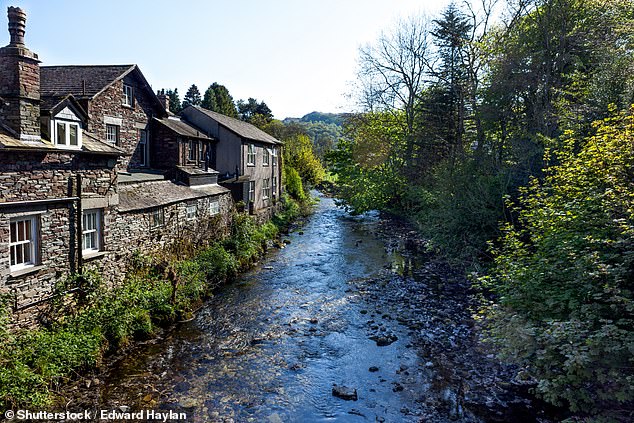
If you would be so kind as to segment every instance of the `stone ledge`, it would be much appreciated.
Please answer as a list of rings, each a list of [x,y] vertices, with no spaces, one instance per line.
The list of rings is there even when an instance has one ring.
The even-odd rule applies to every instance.
[[[83,260],[86,261],[90,261],[101,258],[107,255],[109,253],[106,251],[99,251],[92,253],[83,255]]]
[[[36,265],[38,266],[34,266],[26,268],[16,271],[10,273],[9,278],[10,279],[16,279],[30,274],[35,273],[46,268],[46,266],[44,265]]]

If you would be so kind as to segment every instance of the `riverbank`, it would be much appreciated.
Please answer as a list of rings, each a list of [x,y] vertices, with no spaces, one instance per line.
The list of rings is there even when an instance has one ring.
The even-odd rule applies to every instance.
[[[386,254],[396,254],[398,258],[392,268],[378,276],[351,281],[352,288],[375,307],[368,312],[368,326],[371,333],[385,320],[396,320],[407,329],[423,365],[407,372],[421,374],[431,382],[424,395],[419,396],[419,409],[410,412],[426,422],[453,420],[498,422],[521,421],[558,422],[564,412],[534,397],[529,391],[535,387],[534,381],[524,378],[525,372],[499,360],[493,347],[484,341],[485,333],[474,317],[478,308],[475,291],[463,271],[452,267],[443,259],[429,252],[427,242],[408,222],[396,216],[383,214],[375,234],[386,244]]]

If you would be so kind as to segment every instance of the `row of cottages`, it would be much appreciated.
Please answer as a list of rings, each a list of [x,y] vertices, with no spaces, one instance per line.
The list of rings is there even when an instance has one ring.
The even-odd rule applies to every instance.
[[[191,241],[198,245],[226,232],[234,202],[244,202],[250,212],[264,218],[270,216],[280,194],[280,142],[249,124],[196,107],[188,108],[180,118],[168,112],[166,96],[156,95],[137,65],[97,66],[41,66],[37,56],[24,45],[26,15],[20,8],[8,7],[10,44],[0,49],[0,293],[9,294],[17,322],[28,323],[37,315],[36,311],[51,297],[54,284],[64,275],[89,268],[97,268],[108,283],[115,284],[123,278],[128,258],[137,251],[145,252],[182,241]]]

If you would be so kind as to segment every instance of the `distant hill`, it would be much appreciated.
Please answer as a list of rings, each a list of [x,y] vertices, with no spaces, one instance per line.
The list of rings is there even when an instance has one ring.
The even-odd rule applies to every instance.
[[[328,124],[333,124],[338,126],[342,126],[345,118],[345,114],[326,113],[314,111],[314,112],[309,113],[300,118],[287,118],[282,121],[286,124],[292,122],[296,122],[313,123],[320,122]]]
[[[343,135],[343,123],[345,119],[345,114],[324,113],[314,111],[300,118],[287,118],[282,121],[286,126],[296,125],[301,127],[304,132],[309,136],[314,146],[315,152],[322,161],[326,152],[336,147],[339,140]]]

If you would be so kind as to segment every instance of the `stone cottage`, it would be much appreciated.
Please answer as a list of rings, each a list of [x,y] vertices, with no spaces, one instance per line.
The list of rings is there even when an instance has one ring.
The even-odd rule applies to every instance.
[[[24,40],[26,16],[22,9],[10,7],[8,11],[10,44],[0,49],[0,293],[9,293],[17,321],[26,322],[35,317],[35,311],[50,298],[54,284],[66,274],[92,267],[99,269],[107,282],[114,285],[122,280],[128,257],[136,251],[148,251],[185,240],[201,244],[227,229],[229,212],[233,207],[230,191],[217,183],[218,173],[209,166],[217,140],[171,117],[136,65],[96,66],[41,66],[37,55],[26,48]],[[196,141],[196,152],[184,151],[183,161],[168,160],[175,142],[177,149],[192,145]]]
[[[226,116],[197,106],[191,106],[182,111],[182,119],[207,134],[217,139],[217,153],[214,157],[214,164],[219,173],[220,184],[230,188],[235,202],[243,202],[249,206],[250,212],[264,218],[268,218],[273,212],[281,193],[281,154],[282,142],[256,127],[244,121]]]

